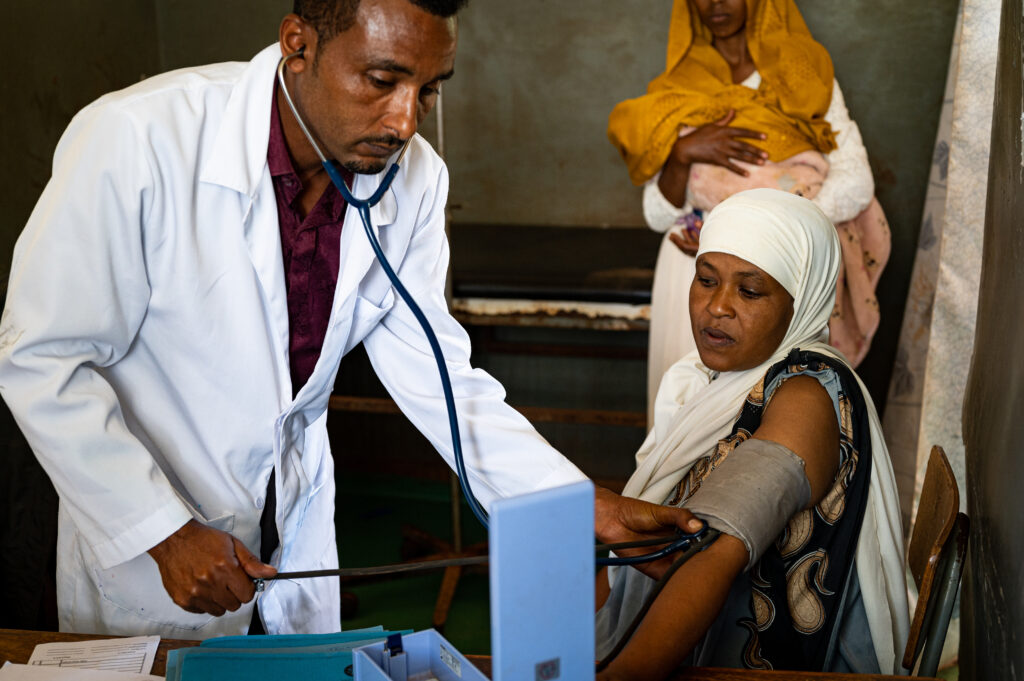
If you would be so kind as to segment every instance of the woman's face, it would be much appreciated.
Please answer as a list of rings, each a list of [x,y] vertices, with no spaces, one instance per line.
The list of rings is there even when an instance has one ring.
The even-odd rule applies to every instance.
[[[746,18],[746,0],[692,0],[704,25],[709,29],[715,38],[721,39],[730,37],[743,30]]]
[[[696,274],[690,289],[689,306],[692,329],[701,361],[712,370],[723,372],[754,368],[769,358],[782,342],[793,315],[793,300],[789,293],[771,276],[745,260],[725,253],[709,252],[701,255],[696,261]]]

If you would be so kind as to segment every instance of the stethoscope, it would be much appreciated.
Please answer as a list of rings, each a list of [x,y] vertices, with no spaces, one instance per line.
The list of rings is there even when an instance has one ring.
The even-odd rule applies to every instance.
[[[277,77],[280,89],[296,121],[320,160],[331,181],[348,204],[355,208],[359,214],[367,237],[376,257],[398,294],[409,307],[422,329],[429,343],[437,365],[447,410],[456,469],[461,489],[473,514],[485,528],[489,527],[487,515],[470,488],[462,450],[457,414],[450,378],[441,348],[435,333],[423,312],[402,283],[385,256],[372,226],[370,208],[378,204],[391,187],[409,145],[407,140],[395,160],[386,171],[376,191],[366,199],[358,199],[351,193],[335,163],[325,156],[304,121],[290,95],[284,76],[284,67],[289,60],[303,55],[304,47],[297,51],[282,57],[277,68]],[[678,532],[668,545],[659,550],[645,555],[629,557],[610,556],[596,558],[598,565],[634,565],[657,560],[677,551],[685,551],[705,547],[709,542],[711,530],[706,526],[694,534]],[[651,539],[631,545],[651,545]],[[287,577],[282,573],[277,578]],[[627,548],[621,544],[616,548]]]

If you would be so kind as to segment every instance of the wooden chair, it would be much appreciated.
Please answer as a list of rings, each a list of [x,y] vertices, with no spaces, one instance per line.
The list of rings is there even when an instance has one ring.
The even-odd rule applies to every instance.
[[[908,552],[908,565],[917,586],[919,595],[902,664],[905,669],[912,671],[920,654],[919,676],[935,676],[961,577],[968,542],[969,518],[959,511],[959,491],[953,472],[942,448],[935,445],[931,451]]]

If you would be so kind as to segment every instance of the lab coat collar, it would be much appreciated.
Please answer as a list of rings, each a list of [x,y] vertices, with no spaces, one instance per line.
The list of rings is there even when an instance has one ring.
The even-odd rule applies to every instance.
[[[270,130],[270,112],[280,48],[276,43],[259,52],[245,69],[233,90],[225,107],[209,157],[200,171],[200,180],[230,189],[248,197],[252,205],[264,179],[269,180],[267,156]],[[249,225],[246,230],[248,247],[262,286],[272,300],[274,327],[278,331],[281,347],[287,348],[287,304],[277,293],[285,290],[281,260],[279,236],[269,221],[258,226]],[[343,260],[334,302],[334,315],[350,315],[358,284],[376,259],[365,236],[357,210],[351,205],[346,210],[341,249]],[[394,187],[400,187],[407,176],[403,166],[389,191],[370,211],[374,232],[379,235],[379,228],[396,222],[398,208]],[[373,175],[354,175],[353,194],[360,199],[375,192],[384,176],[383,172]],[[303,404],[309,396],[305,386],[293,402]],[[276,225],[277,214],[275,209],[261,214]],[[330,351],[328,344],[341,342],[328,332],[324,352]]]
[[[375,261],[375,255],[365,234],[363,225],[357,209],[350,204],[347,209],[341,243],[341,251],[345,260],[340,270],[336,294],[336,306],[340,299],[344,307],[351,304],[359,283]],[[376,236],[380,238],[380,228],[394,223],[397,215],[397,201],[394,187],[404,180],[405,169],[401,168],[392,185],[379,202],[370,208],[371,225]],[[370,196],[375,192],[384,176],[384,172],[373,175],[355,174],[352,191],[355,198],[360,199]]]
[[[394,185],[402,181],[403,172],[400,170],[391,188],[387,191],[378,204],[370,208],[370,214],[374,227],[386,226],[394,223],[397,213],[397,202],[394,190]],[[386,170],[373,175],[355,174],[352,189],[353,196],[360,199],[370,196],[376,191],[385,175]],[[361,227],[361,222],[355,225]]]
[[[266,168],[270,129],[270,107],[272,103],[277,65],[281,56],[280,45],[275,42],[257,54],[249,64],[229,97],[209,158],[201,169],[200,180],[229,188],[253,198]],[[392,188],[370,211],[373,224],[379,226],[393,224],[397,214],[397,201]],[[384,176],[383,172],[373,175],[355,175],[353,194],[358,198],[369,196],[376,190]],[[400,171],[395,183],[402,180]]]
[[[212,149],[200,172],[200,181],[216,184],[239,192],[249,197],[254,197],[267,164],[267,155],[269,140],[270,113],[276,67],[281,55],[279,44],[275,43],[258,53],[245,69],[240,79],[233,89],[224,111]]]

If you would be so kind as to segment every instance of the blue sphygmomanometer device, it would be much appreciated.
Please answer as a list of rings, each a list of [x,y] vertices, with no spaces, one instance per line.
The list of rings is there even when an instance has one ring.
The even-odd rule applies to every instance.
[[[372,228],[370,209],[380,201],[390,188],[408,148],[408,140],[385,173],[376,191],[366,199],[359,199],[352,195],[337,165],[325,156],[298,111],[285,82],[284,67],[289,60],[302,55],[303,49],[281,57],[277,70],[277,77],[281,91],[298,125],[316,153],[329,177],[342,196],[359,214],[367,237],[378,261],[401,298],[408,305],[421,327],[428,341],[437,364],[448,414],[456,471],[462,491],[472,512],[486,529],[489,525],[487,514],[471,491],[463,456],[456,408],[450,379],[441,347],[429,322],[388,261]],[[627,557],[613,556],[596,558],[599,565],[636,565],[660,559],[680,550],[686,550],[706,536],[708,529],[706,523],[703,529],[693,534],[679,532],[669,544],[656,551],[643,555]]]

